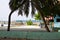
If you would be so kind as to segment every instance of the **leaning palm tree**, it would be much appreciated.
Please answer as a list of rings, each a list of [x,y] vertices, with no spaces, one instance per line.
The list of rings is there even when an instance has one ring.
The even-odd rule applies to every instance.
[[[11,16],[13,12],[17,10],[20,11],[18,13],[19,16],[20,14],[23,15],[22,13],[24,12],[25,15],[28,17],[28,14],[29,14],[29,8],[30,8],[30,5],[32,7],[32,11],[31,11],[32,17],[35,14],[35,10],[36,10],[40,12],[40,14],[45,24],[45,27],[47,31],[50,32],[49,28],[48,27],[44,18],[45,15],[44,15],[44,12],[43,9],[44,7],[49,7],[50,8],[53,7],[54,4],[53,3],[54,3],[54,0],[10,0],[9,4],[11,11],[9,15],[9,19],[8,19],[8,31],[10,31],[10,21],[11,21]],[[56,1],[56,0],[55,0]]]

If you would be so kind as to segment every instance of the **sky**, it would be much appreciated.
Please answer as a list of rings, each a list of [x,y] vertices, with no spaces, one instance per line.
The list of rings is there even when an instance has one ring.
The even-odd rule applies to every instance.
[[[8,21],[8,16],[11,10],[10,11],[9,4],[9,0],[0,0],[0,21]],[[17,20],[31,20],[29,19],[33,20],[35,19],[31,17],[31,13],[30,12],[28,18],[27,19],[25,15],[21,16],[22,15],[18,16],[17,12],[18,14],[18,11],[15,11],[12,15],[11,19],[12,21]],[[31,9],[30,10],[31,12]]]

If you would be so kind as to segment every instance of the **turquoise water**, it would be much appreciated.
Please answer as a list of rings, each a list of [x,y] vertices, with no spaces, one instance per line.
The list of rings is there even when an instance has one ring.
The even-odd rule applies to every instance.
[[[16,20],[16,22],[25,22],[29,20],[27,20]],[[33,22],[44,22],[41,20],[30,20]]]

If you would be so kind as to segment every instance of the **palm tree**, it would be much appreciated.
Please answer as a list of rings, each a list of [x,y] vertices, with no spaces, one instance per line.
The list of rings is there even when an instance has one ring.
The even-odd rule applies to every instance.
[[[35,20],[41,20],[40,12],[39,14],[37,11],[37,15],[36,13],[34,17],[35,17]]]
[[[9,4],[11,11],[8,18],[8,27],[7,31],[10,31],[10,25],[11,21],[10,23],[11,19],[11,15],[12,15],[14,11],[19,10],[18,14],[21,14],[22,16],[22,9],[23,11],[22,6],[25,2],[24,0],[23,1],[19,0],[10,0]]]
[[[24,13],[28,18],[29,10],[30,4],[32,8],[31,14],[34,15],[35,14],[35,10],[39,11],[43,20],[45,24],[45,27],[48,32],[50,32],[49,28],[48,27],[44,18],[45,15],[44,14],[43,8],[46,7],[52,8],[54,4],[54,2],[57,0],[10,0],[9,4],[11,11],[9,15],[8,24],[8,31],[10,31],[10,26],[11,16],[14,11],[19,10],[18,15],[20,15],[21,13],[21,16],[23,11]]]

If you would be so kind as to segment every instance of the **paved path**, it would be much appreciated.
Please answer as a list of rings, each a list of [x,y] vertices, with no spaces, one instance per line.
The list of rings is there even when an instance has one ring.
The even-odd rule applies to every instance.
[[[15,27],[10,27],[10,30],[15,30],[26,31],[39,31],[44,30],[42,31],[47,30],[45,28],[41,28],[38,26],[19,26]],[[0,30],[7,30],[7,26],[3,27],[0,27]]]

